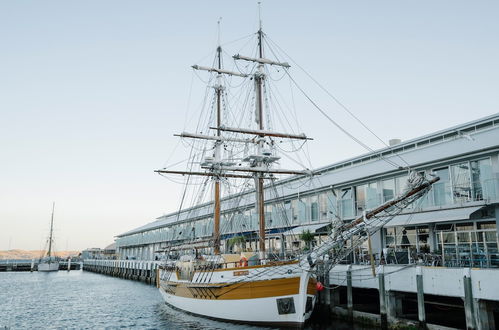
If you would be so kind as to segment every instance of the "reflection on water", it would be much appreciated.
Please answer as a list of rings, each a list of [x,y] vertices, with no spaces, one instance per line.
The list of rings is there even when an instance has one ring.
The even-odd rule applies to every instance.
[[[81,271],[46,273],[13,272],[0,273],[0,330],[5,327],[15,329],[38,328],[67,328],[90,329],[100,328],[179,329],[260,329],[263,327],[226,323],[195,316],[172,308],[166,305],[155,287],[141,283]],[[305,329],[352,329],[351,325],[336,321],[334,327],[327,321],[316,316],[313,322],[307,325]]]

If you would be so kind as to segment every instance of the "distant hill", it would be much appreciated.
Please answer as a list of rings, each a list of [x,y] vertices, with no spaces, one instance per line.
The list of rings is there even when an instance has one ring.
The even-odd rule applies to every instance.
[[[46,251],[42,250],[25,250],[13,249],[15,250],[0,251],[0,260],[13,259],[37,259],[43,256]],[[57,251],[54,255],[65,258],[69,256],[78,256],[81,251]]]

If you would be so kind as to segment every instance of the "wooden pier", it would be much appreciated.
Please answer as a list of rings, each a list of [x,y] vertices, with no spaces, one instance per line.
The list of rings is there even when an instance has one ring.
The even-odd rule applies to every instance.
[[[155,261],[118,260],[94,260],[91,259],[83,261],[83,270],[102,274],[121,278],[134,280],[156,285],[156,276],[159,266],[159,262]]]
[[[2,260],[0,263],[0,272],[8,272],[31,271],[37,271],[38,261],[28,260],[17,260],[13,261],[7,260]],[[69,270],[80,270],[81,264],[80,262],[72,261],[69,263],[66,261],[59,261],[59,269],[60,271],[64,270],[68,270],[68,263],[69,265]]]

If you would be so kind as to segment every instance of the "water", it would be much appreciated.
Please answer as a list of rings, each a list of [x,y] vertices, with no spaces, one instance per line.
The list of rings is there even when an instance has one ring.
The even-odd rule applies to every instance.
[[[120,279],[93,273],[80,271],[61,271],[52,273],[6,272],[0,273],[0,328],[23,329],[76,329],[112,329],[125,328],[150,329],[261,329],[261,327],[220,322],[188,314],[171,308],[164,303],[157,289],[153,286],[138,282]],[[330,321],[319,320],[317,316],[314,321],[307,325],[305,329],[353,329],[352,325],[335,321],[333,328]]]

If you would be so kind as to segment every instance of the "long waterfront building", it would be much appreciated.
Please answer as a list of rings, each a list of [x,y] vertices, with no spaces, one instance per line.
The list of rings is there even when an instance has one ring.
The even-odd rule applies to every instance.
[[[390,221],[372,240],[373,250],[379,260],[382,256],[388,263],[409,263],[417,261],[435,265],[458,267],[499,267],[498,236],[497,228],[499,224],[499,113],[494,115],[427,135],[318,169],[312,178],[299,176],[279,180],[265,189],[266,205],[267,251],[277,251],[299,249],[304,245],[296,236],[307,229],[316,234],[317,244],[326,235],[331,223],[339,219],[348,222],[363,212],[391,199],[404,190],[408,173],[407,164],[414,171],[440,176],[440,180],[425,198]],[[120,257],[147,260],[156,258],[158,252],[169,246],[195,241],[206,242],[213,236],[213,204],[207,203],[159,217],[156,221],[117,236],[116,245]],[[257,250],[258,218],[255,211],[254,191],[249,190],[240,194],[232,195],[222,200],[221,236],[223,250],[227,252],[233,248],[227,243],[233,236],[243,236],[251,242],[246,247]],[[361,250],[352,256],[358,263],[362,261],[363,255]],[[398,169],[392,164],[402,164]]]

